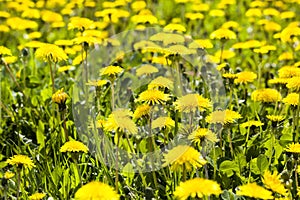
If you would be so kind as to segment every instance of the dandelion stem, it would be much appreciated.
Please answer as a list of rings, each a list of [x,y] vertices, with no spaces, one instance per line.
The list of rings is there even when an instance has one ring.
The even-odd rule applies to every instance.
[[[118,134],[117,136],[118,140],[117,138],[116,151],[116,163],[115,167],[116,167],[115,171],[116,169],[115,174],[115,189],[118,193],[118,189],[119,173],[118,169],[119,167],[119,161],[118,163],[119,159],[119,142],[121,138],[121,134],[118,133],[120,132],[116,132],[116,134]]]
[[[9,65],[5,62],[3,62],[5,67],[13,81],[21,92],[24,94],[21,89],[20,85],[19,84],[13,75],[13,74],[10,69]]]
[[[52,94],[56,93],[55,92],[54,80],[54,76],[52,67],[51,62],[48,62],[50,69],[50,73],[52,84]]]
[[[66,126],[66,109],[63,110],[61,115],[62,115],[63,126],[65,134],[65,138],[67,142],[69,140],[68,136],[68,132]]]
[[[114,101],[115,103],[114,94],[114,82],[112,79],[111,84],[111,106],[112,112],[114,110],[115,106]]]
[[[19,199],[20,189],[21,175],[21,167],[20,169],[18,165],[17,170],[17,199]]]
[[[228,128],[228,135],[229,145],[232,158],[234,155],[234,153],[232,141],[230,130]]]

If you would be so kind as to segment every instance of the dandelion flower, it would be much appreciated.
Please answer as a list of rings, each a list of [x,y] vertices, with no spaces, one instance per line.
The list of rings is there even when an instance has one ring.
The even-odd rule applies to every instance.
[[[278,58],[279,61],[286,60],[293,60],[294,58],[293,54],[290,52],[285,52],[281,54],[280,54]]]
[[[171,23],[171,24],[166,25],[163,30],[166,31],[172,31],[170,32],[174,31],[181,32],[186,32],[186,29],[183,25],[179,24],[175,24]]]
[[[89,29],[94,28],[93,23],[93,21],[87,18],[77,17],[73,17],[71,18],[70,19],[70,23],[69,21],[68,28],[69,30],[76,29],[77,29],[82,32],[83,31],[87,29]]]
[[[8,171],[7,170],[4,174],[4,178],[6,179],[10,179],[15,176],[15,173]]]
[[[156,78],[149,83],[148,88],[148,89],[152,89],[167,88],[172,90],[173,88],[173,83],[174,85],[173,81],[167,78],[160,76]]]
[[[194,112],[198,107],[200,111],[203,111],[212,107],[212,104],[209,99],[202,97],[202,95],[196,94],[188,94],[186,95],[181,97],[177,99],[177,100],[174,104],[176,109],[180,111],[181,112]]]
[[[36,193],[30,196],[29,197],[30,200],[41,200],[42,199],[47,195],[43,193]]]
[[[267,115],[266,118],[273,122],[279,122],[284,120],[285,119],[284,116],[278,115]]]
[[[24,155],[14,155],[14,156],[10,158],[5,162],[12,165],[22,165],[22,166],[30,168],[35,167],[35,166],[33,162],[28,156]]]
[[[266,46],[261,46],[260,48],[252,50],[256,53],[265,54],[269,53],[269,51],[273,51],[277,49],[276,46],[272,45],[264,45]]]
[[[44,44],[36,50],[35,54],[36,58],[37,58],[46,62],[55,62],[55,63],[59,62],[68,58],[63,49],[62,49],[56,45],[52,44]]]
[[[227,79],[233,79],[237,78],[238,75],[237,74],[225,73],[221,75],[223,76],[223,77]]]
[[[151,65],[147,64],[148,65],[144,65],[139,68],[136,70],[136,74],[137,76],[141,76],[145,74],[146,75],[148,75],[156,73],[159,71],[157,68]]]
[[[190,197],[195,198],[196,196],[199,198],[203,198],[204,196],[217,195],[221,194],[223,192],[222,191],[219,184],[215,181],[201,178],[196,178],[183,182],[181,182],[178,187],[176,187],[174,194],[177,197],[181,200],[189,199],[187,198]]]
[[[212,124],[220,123],[221,124],[230,124],[236,122],[234,121],[243,117],[238,113],[234,111],[226,109],[227,110],[223,111],[220,110],[212,112],[211,114],[207,116],[205,120],[209,123]]]
[[[85,84],[87,85],[99,87],[101,87],[108,83],[108,81],[106,80],[99,80],[95,81],[90,81],[87,83]]]
[[[248,183],[248,184],[241,186],[239,186],[237,191],[236,193],[237,195],[250,197],[262,199],[273,199],[272,192],[260,186],[255,183]]]
[[[2,46],[0,46],[0,56],[4,55],[8,55],[11,56],[12,55],[11,50],[6,47]]]
[[[282,101],[286,104],[290,105],[295,106],[299,105],[299,94],[295,93],[291,93],[287,95]]]
[[[300,77],[300,68],[289,66],[285,66],[283,67],[278,70],[279,78],[287,78],[298,77],[296,76]]]
[[[60,152],[78,152],[83,151],[81,152],[87,153],[88,151],[88,149],[86,145],[85,145],[81,142],[72,140],[67,142],[60,148]]]
[[[143,105],[139,105],[136,109],[133,114],[133,118],[135,119],[138,119],[144,116],[149,115],[151,107],[150,106],[146,104],[141,104]]]
[[[123,70],[120,66],[115,66],[109,65],[111,66],[108,66],[100,70],[100,75],[104,76],[105,75],[112,76],[116,76],[116,75],[121,73]]]
[[[289,79],[288,79],[286,87],[293,90],[298,91],[300,91],[300,77],[294,77]]]
[[[286,28],[282,30],[280,35],[281,37],[281,41],[285,43],[287,42],[291,42],[292,41],[292,37],[297,36],[299,36],[300,34],[300,28],[298,27],[289,26],[287,27]]]
[[[162,104],[164,102],[168,101],[170,99],[169,95],[159,90],[152,89],[148,89],[140,94],[137,100],[138,101],[145,102],[150,105],[158,104]]]
[[[241,124],[241,127],[245,128],[254,126],[257,127],[262,126],[265,124],[259,121],[251,120],[246,122],[245,122]]]
[[[104,183],[97,181],[93,181],[91,182],[90,182],[78,189],[78,190],[75,194],[75,200],[85,200],[89,199],[94,200],[119,200],[119,195],[114,191],[112,187]]]
[[[292,143],[288,145],[287,146],[285,149],[285,151],[293,153],[300,154],[300,144],[298,143]]]
[[[154,120],[153,120],[152,124],[152,128],[155,129],[155,128],[159,128],[161,129],[166,127],[168,128],[175,127],[175,122],[172,118],[168,117],[160,117],[158,118]]]
[[[195,48],[193,49],[197,48],[208,49],[213,48],[213,44],[212,44],[211,40],[207,39],[199,39],[195,40],[191,43],[189,44],[189,48]]]
[[[183,167],[185,167],[186,170],[190,171],[194,168],[198,168],[203,166],[206,162],[202,157],[201,159],[200,153],[192,147],[185,145],[180,145],[175,147],[168,152],[164,155],[164,162],[163,166],[171,165],[171,170],[175,171]]]
[[[237,77],[234,81],[234,83],[239,84],[246,84],[252,82],[257,78],[257,74],[253,72],[245,71],[243,72],[241,72],[237,74]]]
[[[199,128],[197,129],[191,133],[192,134],[188,136],[188,140],[189,139],[194,143],[200,145],[202,140],[205,139],[209,141],[214,143],[218,141],[216,134],[215,134],[210,130],[206,128]]]
[[[254,91],[251,95],[251,99],[257,102],[274,103],[281,100],[281,95],[277,90],[269,88],[265,88],[263,89],[259,89]]]
[[[228,29],[224,28],[219,28],[221,29],[218,29],[214,31],[210,34],[210,38],[213,39],[236,39],[236,34],[232,31]]]
[[[52,101],[55,103],[59,104],[63,104],[67,101],[66,100],[68,97],[67,93],[64,92],[64,88],[63,88],[59,90],[52,95]]]
[[[266,188],[271,189],[271,190],[284,196],[286,196],[287,192],[287,191],[284,187],[284,186],[280,180],[280,174],[279,176],[277,171],[275,171],[272,175],[270,171],[266,170],[264,173],[262,182],[263,182]]]
[[[132,113],[125,109],[120,109],[112,112],[109,116],[105,124],[104,125],[104,129],[107,131],[120,131],[124,132],[128,131],[131,134],[136,134],[138,131],[136,124],[132,121],[131,117]]]

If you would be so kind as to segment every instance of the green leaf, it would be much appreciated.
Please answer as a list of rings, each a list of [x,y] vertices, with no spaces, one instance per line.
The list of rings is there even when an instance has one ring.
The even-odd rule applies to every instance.
[[[52,97],[52,91],[51,87],[47,88],[46,88],[41,91],[41,96],[44,103],[47,99],[48,99]]]
[[[259,155],[257,158],[257,166],[261,173],[263,173],[268,167],[268,160],[266,156],[264,155]]]
[[[45,140],[44,131],[45,131],[43,122],[40,120],[38,124],[38,127],[36,133],[37,143],[41,146],[38,148],[42,149],[45,145]]]
[[[219,168],[221,172],[225,173],[228,177],[231,177],[234,173],[234,171],[239,171],[238,165],[235,162],[227,160],[225,161],[224,161],[221,163]]]
[[[257,158],[255,158],[251,160],[250,163],[250,171],[255,174],[259,175],[260,173],[260,171],[257,165]]]

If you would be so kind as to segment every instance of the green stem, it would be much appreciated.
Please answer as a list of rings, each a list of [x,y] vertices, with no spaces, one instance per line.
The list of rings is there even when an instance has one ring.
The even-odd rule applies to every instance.
[[[19,199],[20,192],[20,188],[21,176],[21,168],[20,170],[19,166],[17,166],[17,193],[16,197],[17,195],[17,200]]]
[[[48,62],[50,69],[50,73],[52,84],[52,94],[56,93],[55,92],[54,78],[53,70],[52,67],[51,62]]]
[[[299,120],[300,106],[300,93],[299,91],[298,103],[296,113],[296,124],[295,122],[296,128],[295,126],[296,130],[296,142],[300,141],[299,140],[299,130],[300,132],[299,128],[300,130],[299,125]]]
[[[250,125],[247,130],[247,132],[245,144],[244,155],[246,155],[248,144],[249,137],[250,131],[250,127],[251,129]]]
[[[115,102],[114,93],[114,81],[111,81],[111,107],[112,111],[113,111],[115,107],[115,103],[113,102]]]

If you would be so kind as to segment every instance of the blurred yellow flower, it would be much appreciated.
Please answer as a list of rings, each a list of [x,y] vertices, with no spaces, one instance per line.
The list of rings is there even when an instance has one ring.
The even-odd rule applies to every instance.
[[[137,76],[148,75],[156,73],[159,71],[157,68],[149,64],[144,64],[146,65],[143,65],[136,70],[136,74]]]
[[[60,152],[82,152],[87,153],[88,151],[88,147],[84,144],[81,142],[72,140],[67,142],[60,148]]]
[[[300,77],[300,68],[295,67],[291,66],[285,66],[283,67],[282,67],[278,70],[279,78],[285,78]]]
[[[171,23],[171,24],[166,25],[163,30],[165,31],[169,31],[174,32],[172,31],[182,32],[186,32],[186,29],[183,25],[179,24],[175,24]]]
[[[288,144],[285,149],[285,151],[289,152],[294,153],[300,154],[300,144],[298,143],[290,143],[292,144]]]
[[[52,96],[52,100],[54,103],[61,104],[65,104],[66,101],[68,97],[67,93],[64,92],[64,88],[61,89],[55,92]]]
[[[46,62],[55,62],[55,63],[59,62],[68,58],[64,51],[59,47],[53,44],[44,44],[36,50],[35,54],[36,58],[42,60]]]
[[[69,30],[76,29],[77,29],[82,32],[87,29],[91,29],[95,28],[92,20],[88,19],[89,18],[77,17],[74,17],[70,18],[70,23],[69,21],[68,28]]]
[[[213,46],[212,42],[208,39],[197,39],[195,40],[191,43],[189,44],[189,48],[195,48],[193,49],[201,48],[208,49],[213,48]]]
[[[10,179],[15,176],[15,173],[8,171],[7,170],[4,174],[4,178],[6,179]]]
[[[293,53],[289,52],[283,52],[283,53],[279,55],[278,59],[279,61],[286,60],[293,60],[294,58]]]
[[[209,15],[213,17],[223,17],[225,14],[226,13],[222,10],[218,9],[213,9],[209,11]]]
[[[194,143],[198,145],[201,145],[201,143],[205,138],[208,142],[209,141],[214,143],[218,141],[218,139],[216,135],[217,134],[215,134],[210,130],[206,128],[197,128],[196,130],[191,133],[188,137],[188,139],[189,139]]]
[[[6,47],[2,46],[0,46],[0,56],[7,55],[11,56],[12,55],[11,50]]]
[[[246,84],[252,82],[257,78],[257,74],[253,72],[247,71],[243,71],[245,72],[241,72],[237,74],[237,78],[234,81],[234,83],[239,84]]]
[[[3,57],[2,59],[5,63],[10,64],[15,63],[18,59],[18,57],[14,56],[6,56],[8,57]]]
[[[295,12],[291,11],[285,11],[280,13],[280,18],[283,19],[290,19],[295,17],[296,16]]]
[[[96,81],[90,81],[87,83],[85,84],[88,85],[93,86],[100,87],[108,83],[108,80],[98,80]]]
[[[264,173],[262,182],[263,182],[266,188],[270,189],[275,192],[284,196],[288,195],[287,194],[287,191],[284,186],[284,185],[280,180],[280,174],[279,176],[277,171],[275,171],[272,175],[270,171],[266,170]]]
[[[236,34],[232,31],[228,29],[224,28],[219,28],[221,29],[218,29],[214,31],[210,34],[210,38],[213,39],[236,39]]]
[[[164,155],[164,162],[163,167],[170,165],[171,165],[171,169],[172,171],[176,171],[183,168],[181,167],[184,167],[187,171],[191,171],[194,168],[199,168],[203,166],[206,162],[200,155],[200,154],[197,150],[192,147],[185,145],[180,145],[175,147],[169,151]]]
[[[219,184],[215,181],[202,178],[196,178],[183,182],[181,182],[176,188],[174,194],[174,196],[181,200],[185,200],[189,198],[190,197],[194,198],[197,197],[201,200],[204,196],[217,195],[218,195],[222,193],[222,191]]]
[[[262,12],[261,9],[257,8],[251,8],[247,10],[245,14],[247,17],[261,17],[262,16]]]
[[[280,115],[267,115],[266,118],[273,122],[279,122],[285,119],[285,117]]]
[[[250,197],[262,199],[273,199],[272,192],[260,186],[255,183],[248,183],[248,184],[241,186],[239,186],[237,191],[236,193],[237,195]]]
[[[131,4],[131,7],[134,12],[140,11],[140,10],[144,9],[147,5],[145,1],[139,0],[140,1],[136,1]]]
[[[300,34],[300,29],[299,27],[289,26],[284,29],[282,31],[280,35],[281,37],[281,41],[285,43],[286,42],[292,42],[292,37],[297,36],[299,36]]]
[[[264,88],[262,89],[258,89],[254,91],[251,95],[251,99],[257,102],[275,103],[276,102],[281,100],[282,98],[280,93],[275,89],[268,88]]]
[[[245,122],[241,124],[241,127],[245,128],[254,126],[257,127],[262,126],[265,124],[259,121],[251,120],[246,122]]]
[[[209,99],[202,97],[202,95],[196,94],[188,94],[184,96],[178,98],[174,104],[177,111],[178,109],[180,112],[184,112],[188,113],[191,112],[195,112],[196,109],[198,109],[201,111],[203,111],[212,107],[212,104]]]
[[[288,88],[298,92],[300,91],[300,77],[293,77],[289,79],[288,80],[286,86]]]
[[[272,50],[273,51],[277,49],[276,46],[270,45],[264,45],[266,46],[261,46],[260,48],[252,50],[256,53],[265,54],[270,53],[268,52]]]
[[[167,78],[160,76],[156,78],[149,83],[148,88],[149,89],[154,89],[167,88],[171,90],[173,90],[174,85],[173,81]]]
[[[61,14],[54,12],[50,10],[45,10],[41,11],[42,20],[46,22],[52,23],[56,22],[60,22],[63,21],[63,18]]]
[[[287,95],[282,101],[286,104],[294,106],[298,106],[299,104],[299,94],[295,93],[291,93]]]
[[[29,197],[30,200],[41,200],[42,199],[47,195],[43,193],[36,193],[30,196]]]
[[[100,75],[105,76],[105,75],[112,76],[116,76],[116,75],[121,73],[122,71],[123,73],[123,68],[122,68],[119,66],[115,66],[109,65],[111,66],[108,66],[104,68],[103,67],[100,71]]]
[[[263,10],[263,15],[270,16],[279,16],[280,13],[277,9],[273,8],[267,8]]]
[[[138,119],[144,116],[145,116],[149,115],[151,107],[150,106],[146,104],[141,104],[143,105],[139,105],[136,109],[133,114],[133,118],[136,119]]]
[[[129,110],[124,109],[120,109],[112,112],[109,116],[107,120],[104,124],[104,129],[107,131],[120,131],[124,132],[128,131],[131,134],[135,134],[139,131],[138,130],[136,125],[131,118],[132,114]]]
[[[28,167],[29,169],[36,166],[35,165],[33,162],[28,156],[24,155],[14,155],[14,156],[8,159],[7,159],[6,163],[13,165],[17,165],[17,166],[21,165],[25,167]]]
[[[237,112],[230,110],[226,109],[225,111],[220,111],[222,110],[215,111],[209,114],[206,118],[205,121],[211,124],[214,124],[219,123],[223,125],[224,124],[228,124],[236,122],[234,121],[243,117]]]
[[[160,117],[158,118],[154,120],[153,119],[152,126],[153,129],[158,128],[162,129],[163,128],[168,128],[175,127],[175,122],[172,118],[168,117]]]
[[[78,190],[75,194],[75,200],[119,200],[119,195],[114,191],[112,187],[104,183],[97,181],[93,181],[86,184],[80,188]]]

